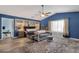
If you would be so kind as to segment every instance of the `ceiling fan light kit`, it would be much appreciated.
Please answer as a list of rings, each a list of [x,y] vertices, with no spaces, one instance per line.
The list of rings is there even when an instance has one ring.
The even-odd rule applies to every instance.
[[[45,17],[45,15],[43,14],[41,14],[41,17]]]

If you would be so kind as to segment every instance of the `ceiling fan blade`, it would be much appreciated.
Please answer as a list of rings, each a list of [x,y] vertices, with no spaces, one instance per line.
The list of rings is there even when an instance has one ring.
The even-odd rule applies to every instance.
[[[46,14],[51,14],[51,12],[47,12]]]
[[[46,16],[48,16],[48,14],[43,14]]]

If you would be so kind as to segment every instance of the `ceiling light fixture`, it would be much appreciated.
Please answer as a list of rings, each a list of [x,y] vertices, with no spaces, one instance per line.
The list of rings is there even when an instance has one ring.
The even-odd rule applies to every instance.
[[[49,16],[51,13],[50,11],[47,11],[47,9],[45,8],[45,5],[41,5],[41,10],[40,11],[39,10],[37,14],[34,15],[34,18],[43,18],[43,17],[46,17]],[[45,9],[46,9],[46,10]]]
[[[45,6],[43,5],[41,5],[42,9],[40,13],[41,13],[41,17],[44,17],[49,15],[50,14],[52,13],[50,12],[45,12]]]

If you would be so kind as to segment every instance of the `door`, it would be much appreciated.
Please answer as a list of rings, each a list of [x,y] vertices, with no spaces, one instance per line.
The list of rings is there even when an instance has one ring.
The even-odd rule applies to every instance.
[[[2,32],[6,32],[9,31],[11,33],[11,37],[14,37],[14,19],[6,18],[2,18],[1,27],[1,38],[4,38],[5,36],[6,35]]]

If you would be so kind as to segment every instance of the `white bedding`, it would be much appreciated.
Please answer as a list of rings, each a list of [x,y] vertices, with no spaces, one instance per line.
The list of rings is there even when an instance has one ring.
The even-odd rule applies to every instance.
[[[44,30],[40,30],[36,32],[38,33],[38,34],[47,32]]]
[[[32,31],[36,31],[36,29],[28,29],[25,31],[29,32]]]

